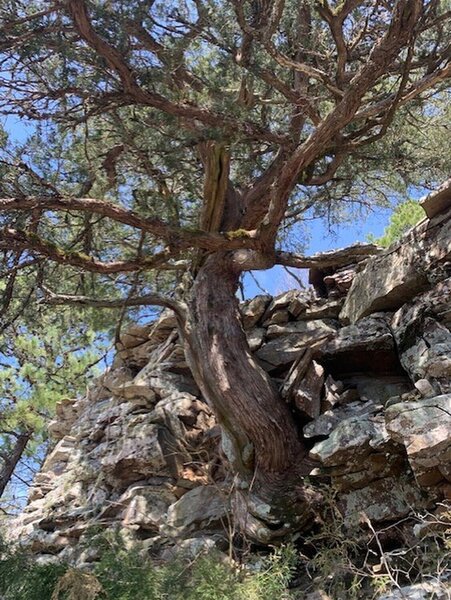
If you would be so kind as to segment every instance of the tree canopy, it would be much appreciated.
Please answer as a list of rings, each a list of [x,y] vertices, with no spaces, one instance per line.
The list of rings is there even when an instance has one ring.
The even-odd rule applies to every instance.
[[[235,295],[239,277],[244,272],[279,265],[309,267],[313,260],[293,253],[291,234],[307,214],[340,215],[345,207],[383,202],[413,186],[432,187],[445,173],[448,159],[436,150],[449,135],[450,4],[439,0],[304,0],[194,1],[66,0],[61,2],[9,0],[0,7],[0,84],[3,90],[0,113],[32,125],[27,141],[16,144],[3,135],[0,159],[0,214],[4,320],[18,302],[21,315],[32,300],[50,307],[61,304],[124,309],[145,306],[169,307],[176,312],[192,373],[216,414],[228,441],[232,465],[244,476],[258,465],[261,473],[285,473],[302,446],[291,416],[266,376],[251,357],[237,315]],[[109,327],[108,320],[94,313],[88,317],[98,331]]]

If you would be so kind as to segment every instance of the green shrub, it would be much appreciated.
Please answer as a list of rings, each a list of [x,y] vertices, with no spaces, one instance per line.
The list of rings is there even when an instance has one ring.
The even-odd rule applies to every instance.
[[[90,574],[63,564],[38,564],[20,550],[13,551],[4,547],[0,561],[0,597],[4,600],[204,600],[282,600],[286,595],[286,588],[295,566],[296,554],[291,546],[278,549],[262,560],[258,571],[252,572],[229,563],[222,554],[214,552],[191,559],[174,559],[163,564],[157,564],[137,550],[128,550],[115,539],[106,542],[98,539],[91,542],[101,545],[101,557]]]

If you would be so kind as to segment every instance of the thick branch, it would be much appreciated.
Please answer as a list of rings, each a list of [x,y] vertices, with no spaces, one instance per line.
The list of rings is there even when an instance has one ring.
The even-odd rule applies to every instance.
[[[357,244],[353,246],[335,251],[327,252],[315,255],[309,257],[297,255],[292,253],[280,251],[276,252],[275,264],[302,269],[313,268],[323,268],[334,267],[339,268],[354,263],[359,262],[370,256],[381,252],[381,248],[373,244]]]
[[[0,248],[10,249],[14,247],[34,253],[60,264],[78,267],[85,271],[106,274],[126,272],[131,272],[154,269],[164,269],[181,268],[167,263],[174,255],[169,251],[164,251],[149,257],[120,261],[104,262],[93,257],[77,252],[68,251],[34,234],[5,227],[1,234]]]
[[[228,250],[243,248],[252,248],[256,246],[256,233],[251,231],[242,231],[240,236],[235,236],[233,232],[223,234],[205,232],[201,230],[187,230],[169,225],[157,217],[145,218],[134,212],[108,202],[91,198],[66,198],[51,196],[47,197],[6,198],[0,199],[0,212],[12,210],[28,210],[32,209],[49,210],[81,211],[98,214],[150,234],[165,241],[176,250],[181,250],[189,248],[201,248],[207,250],[214,251],[223,249]]]

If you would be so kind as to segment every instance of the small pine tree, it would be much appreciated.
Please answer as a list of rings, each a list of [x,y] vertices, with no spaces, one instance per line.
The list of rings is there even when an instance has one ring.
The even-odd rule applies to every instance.
[[[416,224],[425,217],[425,213],[423,209],[417,201],[410,199],[399,205],[394,211],[390,218],[389,223],[385,229],[383,235],[379,238],[370,235],[368,240],[382,247],[387,247],[400,238],[405,232]]]

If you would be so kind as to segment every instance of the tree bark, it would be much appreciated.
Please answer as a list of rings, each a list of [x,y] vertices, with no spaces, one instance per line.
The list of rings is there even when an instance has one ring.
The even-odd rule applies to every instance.
[[[311,511],[301,477],[306,473],[306,452],[300,440],[295,422],[287,404],[283,401],[270,378],[257,363],[250,351],[241,321],[236,293],[240,271],[232,253],[217,253],[208,257],[200,268],[190,294],[187,321],[184,327],[187,360],[194,377],[204,396],[214,410],[222,430],[223,449],[234,471],[238,475],[236,511],[242,526],[254,538],[266,542],[287,532],[288,522],[299,524]]]
[[[21,458],[32,435],[32,432],[27,431],[17,435],[14,445],[11,451],[8,455],[3,457],[3,465],[0,471],[0,498],[1,498],[12,476],[17,465]]]

